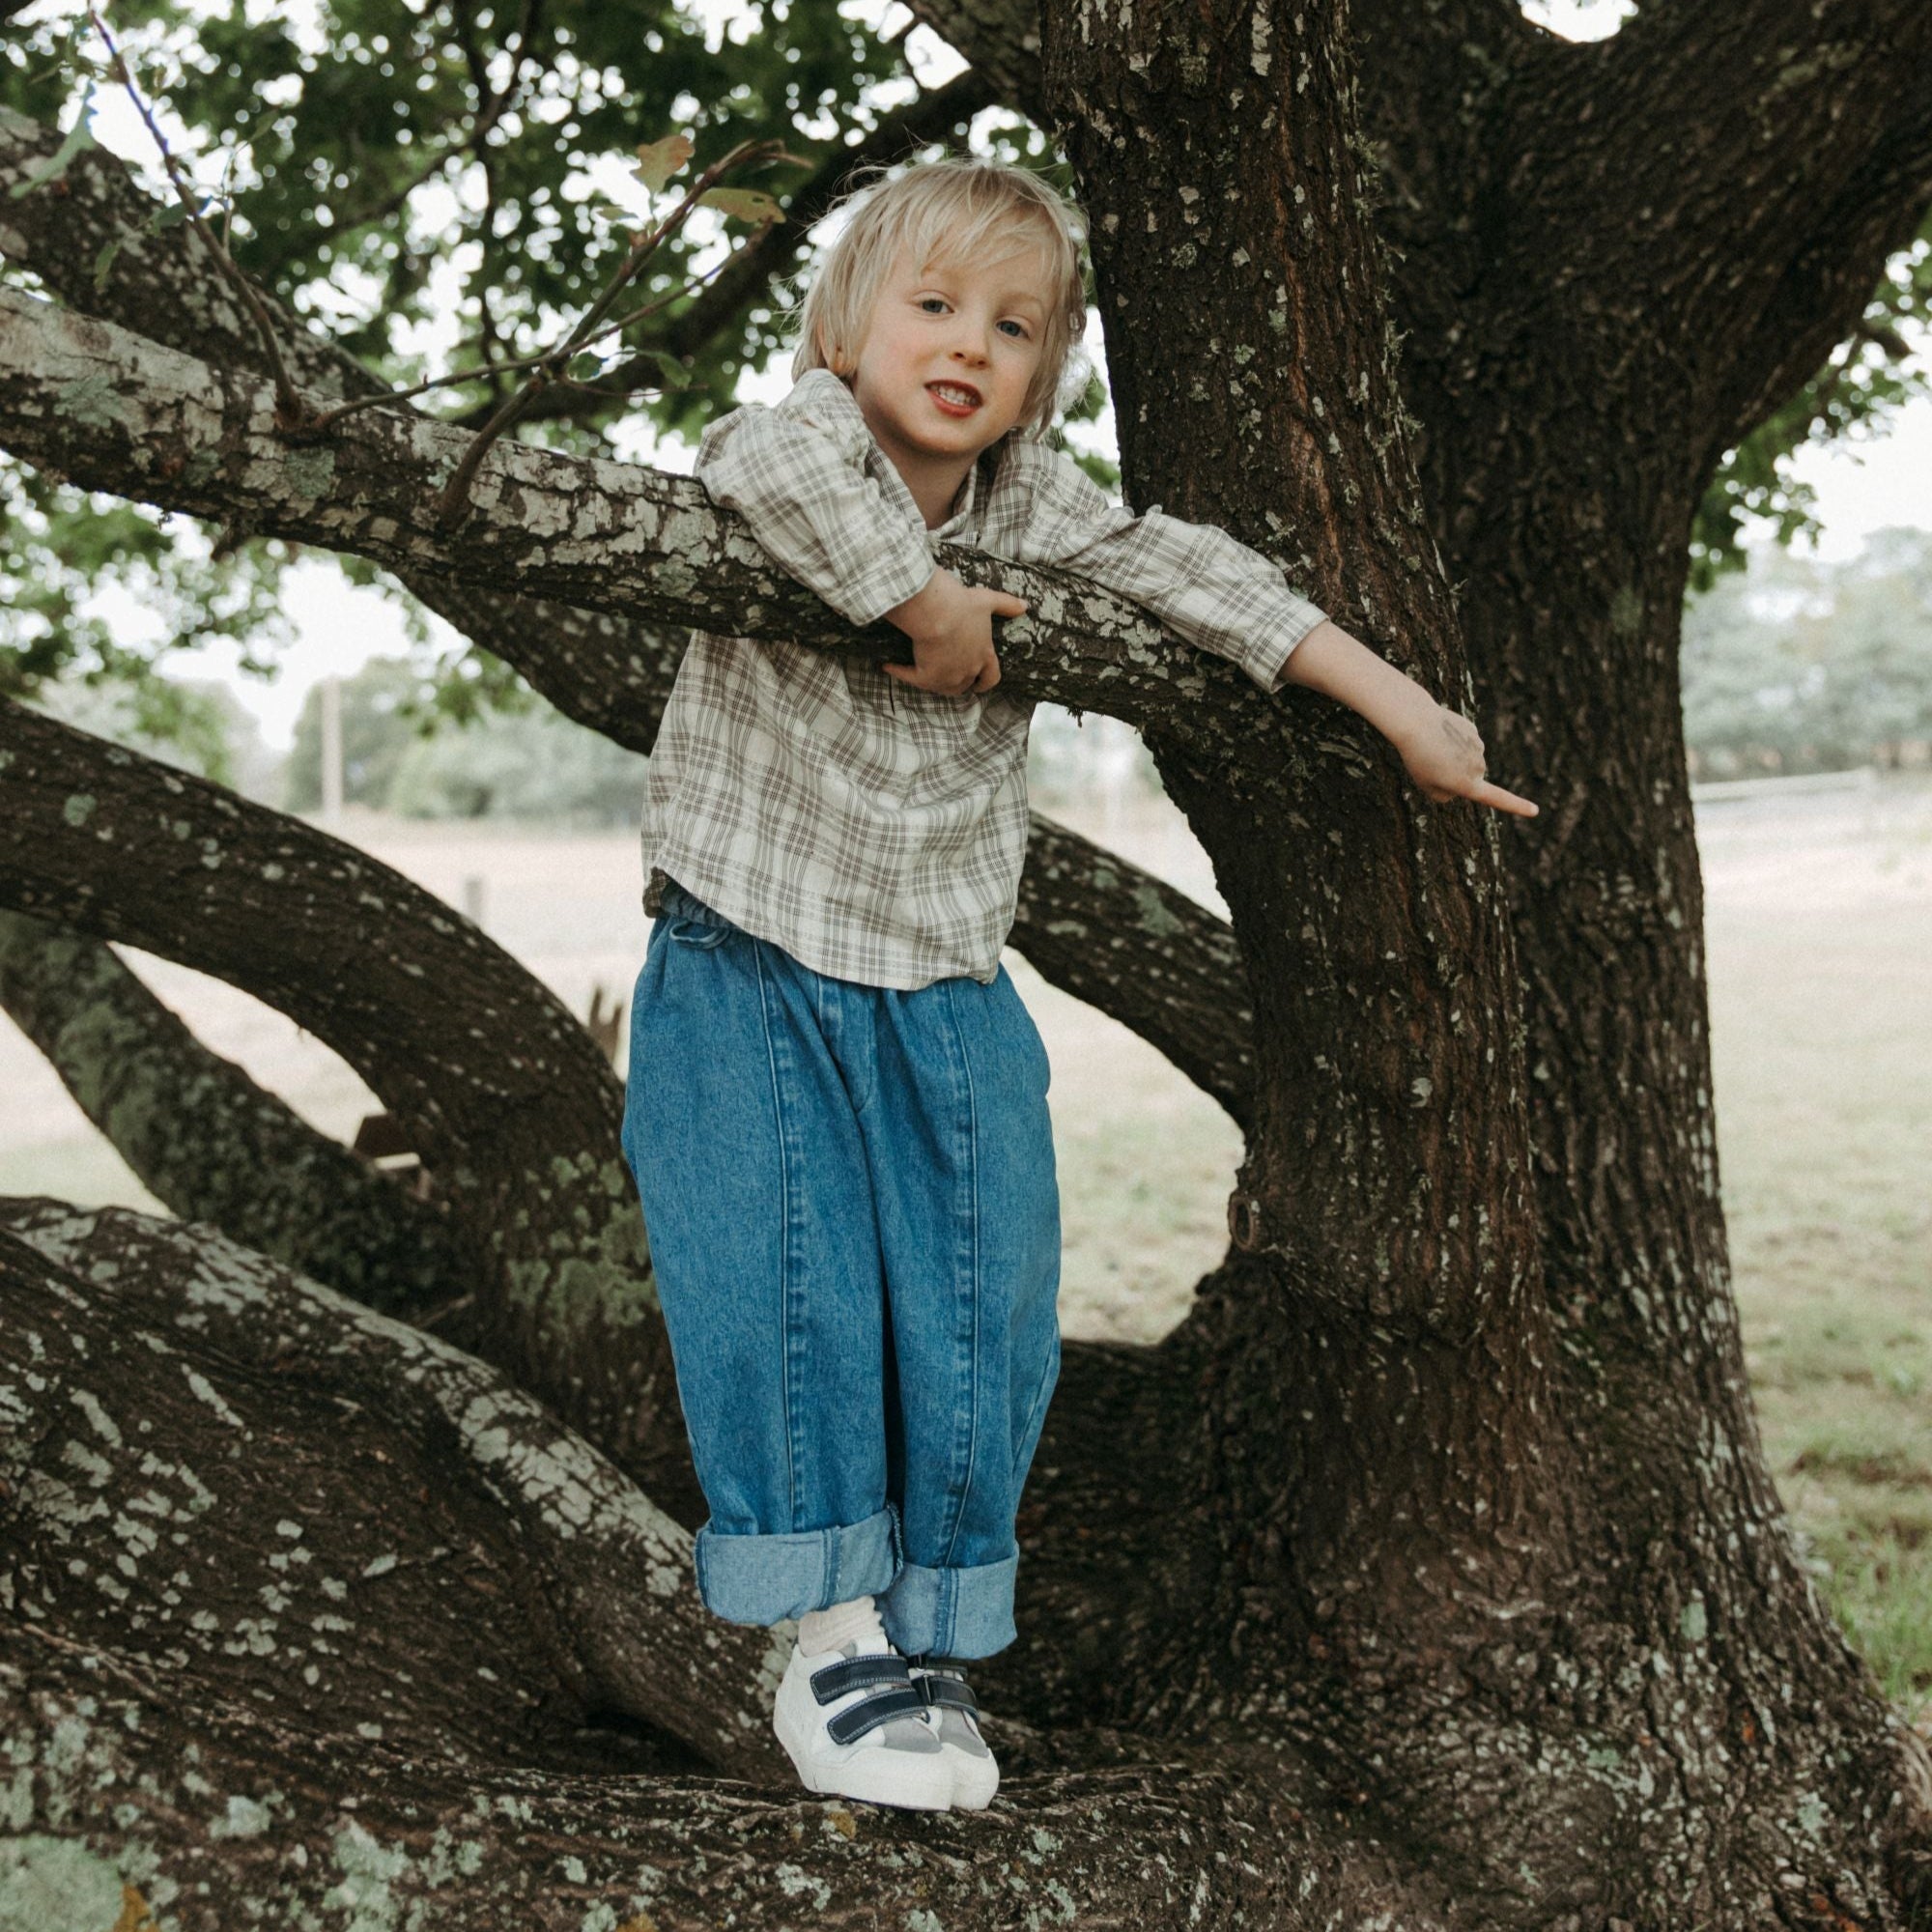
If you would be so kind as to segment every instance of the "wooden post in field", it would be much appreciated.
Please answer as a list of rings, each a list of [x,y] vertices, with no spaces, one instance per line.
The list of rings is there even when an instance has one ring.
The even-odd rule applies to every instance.
[[[343,751],[340,679],[332,675],[323,679],[321,686],[321,796],[323,820],[330,823],[339,822],[343,811]]]

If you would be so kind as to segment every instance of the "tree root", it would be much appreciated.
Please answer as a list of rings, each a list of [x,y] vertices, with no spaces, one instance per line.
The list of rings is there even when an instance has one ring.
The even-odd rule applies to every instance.
[[[407,1747],[498,1755],[607,1713],[671,1735],[707,1765],[768,1777],[781,1759],[765,1720],[785,1647],[771,1632],[720,1624],[698,1602],[689,1533],[652,1505],[620,1471],[489,1366],[271,1264],[212,1232],[112,1208],[89,1214],[51,1201],[9,1201],[0,1214],[6,1431],[0,1449],[10,1526],[0,1588],[9,1614],[119,1646],[184,1680],[263,1699],[283,1719],[389,1738]]]

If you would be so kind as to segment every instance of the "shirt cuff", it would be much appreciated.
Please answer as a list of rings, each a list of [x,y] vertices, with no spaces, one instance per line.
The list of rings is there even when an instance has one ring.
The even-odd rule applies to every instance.
[[[1284,687],[1284,671],[1294,649],[1307,635],[1326,620],[1326,612],[1302,601],[1297,612],[1269,624],[1251,643],[1238,662],[1262,691],[1272,696]]]
[[[836,596],[827,596],[827,600],[856,626],[865,627],[881,619],[889,611],[918,594],[930,580],[938,566],[930,554],[923,550],[891,553],[855,580],[839,583]]]

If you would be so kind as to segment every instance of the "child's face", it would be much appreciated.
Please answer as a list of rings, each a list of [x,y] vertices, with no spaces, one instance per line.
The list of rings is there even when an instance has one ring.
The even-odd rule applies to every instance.
[[[918,265],[902,250],[880,293],[850,378],[856,401],[887,455],[920,464],[974,458],[1018,424],[1040,356],[1050,299],[1043,251],[1025,242],[996,261]]]

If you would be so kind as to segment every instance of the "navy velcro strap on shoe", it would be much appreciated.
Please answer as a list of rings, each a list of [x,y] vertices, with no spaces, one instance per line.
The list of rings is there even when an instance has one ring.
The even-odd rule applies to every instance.
[[[909,1686],[909,1668],[905,1658],[897,1653],[873,1656],[860,1656],[822,1667],[810,1673],[810,1682],[815,1698],[821,1704],[826,1704],[852,1690],[876,1685]]]
[[[932,1707],[949,1706],[977,1715],[979,1708],[975,1694],[964,1681],[928,1670],[917,1680],[917,1686],[924,1701]]]
[[[908,1684],[900,1689],[883,1691],[868,1697],[827,1720],[826,1729],[834,1741],[841,1746],[849,1744],[880,1724],[899,1716],[918,1716],[924,1710],[924,1702],[919,1691]]]

